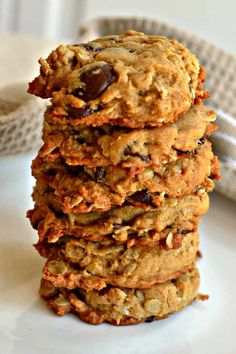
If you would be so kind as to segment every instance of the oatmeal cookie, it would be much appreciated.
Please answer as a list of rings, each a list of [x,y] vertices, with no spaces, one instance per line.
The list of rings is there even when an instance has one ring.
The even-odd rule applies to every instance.
[[[188,224],[188,227],[184,228],[180,226],[178,228],[173,226],[168,226],[160,232],[148,232],[140,234],[130,232],[127,240],[123,239],[108,237],[104,237],[99,239],[99,243],[106,246],[121,245],[126,245],[127,248],[134,246],[157,247],[161,249],[167,250],[174,249],[181,247],[183,238],[188,234],[192,232],[196,232],[198,230],[198,226],[197,217],[195,219],[196,223]],[[57,242],[53,243],[48,242],[47,239],[39,240],[34,246],[41,256],[45,258],[49,258],[54,256],[66,243],[72,240],[78,240],[78,238],[69,236],[62,236]],[[96,236],[95,238],[92,238],[93,242],[97,242]],[[118,225],[115,226],[119,229]],[[88,241],[90,240],[88,237]]]
[[[45,239],[53,243],[63,236],[72,236],[94,241],[100,241],[108,239],[113,239],[119,242],[126,242],[131,238],[145,236],[149,233],[161,232],[167,227],[176,227],[180,229],[191,229],[198,224],[199,217],[207,212],[209,204],[209,198],[206,192],[199,195],[191,195],[172,200],[169,205],[165,205],[147,211],[143,208],[132,206],[115,207],[106,212],[94,212],[79,214],[70,213],[68,214],[62,214],[46,204],[35,204],[34,209],[29,211],[27,215],[30,219],[32,226],[38,230],[39,238],[41,241]]]
[[[186,152],[195,150],[200,142],[213,132],[217,126],[210,123],[215,120],[215,115],[214,111],[208,111],[204,105],[194,105],[189,111],[176,122],[159,128],[133,129],[105,125],[100,127],[78,126],[73,126],[69,124],[56,124],[47,120],[47,114],[45,120],[43,137],[44,143],[39,152],[39,156],[45,160],[52,161],[60,157],[64,159],[67,164],[72,165],[85,165],[91,167],[113,165],[120,165],[125,167],[134,166],[140,167],[141,166],[158,165],[164,162],[172,162],[177,159],[178,151]]]
[[[153,247],[141,246],[132,246],[127,249],[126,245],[121,245],[93,242],[80,239],[68,241],[50,256],[44,268],[43,277],[51,282],[55,287],[65,287],[69,289],[80,287],[88,291],[93,289],[100,290],[110,284],[121,287],[132,288],[148,288],[157,283],[162,283],[178,277],[192,269],[197,256],[198,244],[198,232],[191,232],[183,236],[180,242],[174,243],[173,238],[173,234],[169,233],[163,243],[157,244]]]
[[[194,268],[191,272],[187,273],[179,278],[162,284],[158,284],[148,289],[131,289],[114,287],[110,286],[99,291],[93,290],[87,292],[79,288],[72,290],[54,287],[50,282],[44,279],[41,281],[40,293],[42,297],[48,300],[48,305],[54,310],[56,314],[61,316],[69,312],[75,313],[83,321],[93,324],[98,324],[106,322],[116,325],[127,325],[136,324],[142,322],[149,322],[167,317],[171,313],[181,310],[198,297],[198,290],[200,281],[198,269]]]
[[[32,195],[33,200],[38,204],[43,204],[51,205],[55,210],[67,214],[72,212],[76,214],[85,213],[92,211],[102,211],[104,212],[109,210],[116,205],[118,206],[125,205],[130,205],[139,207],[148,210],[165,205],[169,205],[173,202],[174,204],[176,198],[169,197],[163,193],[150,193],[146,190],[139,191],[129,196],[125,200],[120,195],[112,194],[110,198],[106,192],[106,188],[97,188],[99,184],[89,191],[86,192],[86,198],[79,197],[78,190],[72,197],[59,194],[51,188],[46,185],[39,182],[36,182]],[[197,186],[191,194],[194,195],[198,195],[207,192],[211,192],[215,186],[211,179],[206,179],[201,185]]]
[[[123,168],[119,166],[112,166],[91,168],[79,166],[71,166],[65,165],[61,159],[51,162],[49,161],[45,162],[39,156],[33,161],[32,168],[32,172],[34,176],[38,181],[37,187],[34,193],[34,199],[43,201],[44,198],[53,197],[64,213],[82,213],[92,211],[105,211],[110,209],[114,205],[121,205],[126,201],[131,204],[140,206],[144,208],[161,205],[166,198],[173,198],[179,197],[200,191],[211,191],[215,185],[210,178],[214,178],[219,179],[218,161],[212,152],[210,143],[206,141],[205,143],[199,145],[197,149],[190,153],[178,152],[178,159],[174,162],[164,164],[157,166],[137,168],[131,167]]]
[[[176,40],[170,40],[164,37],[147,35],[133,31],[128,31],[121,35],[103,37],[90,42],[76,45],[61,45],[49,55],[46,60],[40,58],[40,74],[29,86],[29,92],[43,98],[52,97],[52,105],[50,111],[51,118],[59,122],[72,122],[76,125],[80,124],[98,126],[106,123],[131,127],[158,126],[175,120],[182,114],[186,113],[194,102],[208,96],[207,92],[202,88],[202,82],[205,74],[201,71],[197,58],[191,52]]]

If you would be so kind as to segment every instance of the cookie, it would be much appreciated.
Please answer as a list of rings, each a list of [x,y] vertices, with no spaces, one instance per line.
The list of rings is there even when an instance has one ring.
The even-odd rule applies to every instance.
[[[32,166],[32,172],[34,176],[38,181],[38,186],[34,193],[36,201],[40,199],[42,204],[44,198],[53,197],[64,213],[82,213],[92,211],[105,211],[110,209],[114,205],[122,205],[125,201],[131,204],[146,208],[150,206],[160,206],[167,197],[179,197],[200,191],[211,191],[215,185],[209,177],[219,179],[218,161],[212,152],[210,143],[206,141],[204,144],[199,145],[195,151],[190,153],[178,153],[178,159],[174,162],[164,164],[157,166],[137,168],[123,168],[119,166],[113,166],[90,168],[77,166],[73,167],[67,166],[59,159],[53,162],[44,162],[39,156],[34,160]]]
[[[56,124],[47,120],[47,115],[45,119],[43,138],[44,143],[39,152],[39,156],[45,160],[52,161],[58,158],[62,158],[68,165],[85,165],[90,167],[114,165],[119,165],[126,167],[132,166],[138,168],[142,166],[159,165],[164,162],[172,162],[176,160],[179,151],[187,152],[195,150],[199,142],[212,133],[217,127],[209,122],[215,120],[215,112],[207,110],[205,106],[201,105],[194,105],[189,111],[176,122],[159,128],[134,129],[124,128],[106,125],[100,127],[78,126],[74,126],[67,124]]]
[[[132,246],[127,249],[126,245],[119,245],[93,242],[80,239],[67,241],[54,252],[52,252],[44,268],[43,275],[44,279],[49,280],[55,287],[64,287],[70,289],[80,287],[88,291],[93,289],[100,290],[110,284],[118,287],[135,288],[148,288],[157,283],[162,283],[178,277],[192,269],[197,256],[198,246],[198,232],[191,232],[185,235],[180,235],[178,242],[173,242],[173,234],[169,233],[166,239],[162,242],[153,247],[141,246]]]
[[[46,60],[40,58],[40,74],[29,86],[28,92],[44,98],[52,97],[52,105],[48,113],[53,120],[60,122],[72,122],[76,125],[78,124],[98,126],[108,123],[114,125],[120,125],[130,127],[159,126],[175,120],[182,114],[186,113],[194,102],[208,95],[202,87],[202,82],[205,74],[201,71],[197,58],[190,51],[177,41],[158,36],[152,36],[132,31],[128,31],[119,36],[107,36],[85,44],[71,45],[62,45],[52,52]]]
[[[146,211],[145,209],[133,206],[125,206],[114,208],[106,212],[93,212],[81,214],[72,214],[74,213],[64,214],[57,211],[50,206],[36,203],[34,209],[27,213],[33,227],[38,230],[39,238],[41,241],[45,239],[53,243],[63,236],[72,236],[94,241],[102,241],[108,239],[113,239],[122,242],[126,242],[131,238],[145,236],[149,233],[159,233],[169,226],[184,229],[191,229],[198,224],[199,217],[207,212],[209,204],[209,198],[206,192],[199,195],[191,195],[172,200],[169,205],[165,205]]]
[[[138,235],[130,232],[126,238],[119,237],[115,238],[102,236],[98,238],[92,236],[93,243],[98,241],[102,245],[108,246],[117,245],[124,245],[128,248],[135,246],[152,247],[158,247],[165,250],[176,249],[182,245],[182,241],[185,236],[186,235],[191,232],[196,232],[198,228],[199,217],[195,217],[194,222],[184,225],[176,227],[177,226],[168,226],[159,232],[145,232]],[[75,240],[79,239],[74,237],[68,236],[62,236],[55,243],[50,243],[47,239],[39,240],[34,246],[41,256],[45,258],[49,258],[53,255],[56,255],[60,248],[64,245],[71,240]],[[91,238],[87,238],[88,242]],[[119,229],[118,225],[115,226]]]
[[[38,204],[46,205],[50,205],[57,210],[66,214],[73,213],[77,214],[82,213],[86,213],[92,211],[102,211],[104,212],[110,210],[115,205],[119,206],[124,205],[130,205],[142,208],[148,210],[165,205],[171,204],[175,198],[170,198],[162,193],[150,193],[146,190],[142,190],[131,195],[124,200],[120,195],[112,194],[112,198],[110,199],[106,187],[99,188],[99,184],[95,185],[84,182],[87,187],[96,187],[94,188],[90,188],[90,193],[82,187],[82,191],[86,194],[86,198],[80,197],[80,196],[77,190],[74,195],[70,196],[61,195],[57,192],[43,183],[37,182],[33,190],[32,196],[34,201]],[[202,184],[195,188],[193,195],[198,195],[207,192],[211,192],[215,186],[211,179],[207,179]]]
[[[110,286],[100,291],[93,290],[87,292],[81,289],[68,290],[64,288],[56,288],[49,282],[43,279],[41,283],[40,293],[42,297],[48,300],[48,304],[57,314],[61,316],[69,312],[73,312],[83,321],[93,324],[98,324],[106,322],[116,325],[127,325],[136,324],[142,322],[149,322],[167,317],[171,313],[181,310],[185,307],[193,302],[198,296],[199,281],[199,271],[195,268],[190,272],[177,279],[162,284],[158,284],[148,289],[131,289],[114,287]]]

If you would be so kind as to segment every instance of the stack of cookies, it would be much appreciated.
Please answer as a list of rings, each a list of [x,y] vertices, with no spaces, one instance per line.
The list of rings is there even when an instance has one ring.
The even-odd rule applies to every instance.
[[[106,322],[118,325],[152,321],[184,308],[198,296],[199,274],[195,266],[199,246],[198,227],[201,216],[208,211],[208,193],[215,187],[212,179],[220,177],[217,158],[212,153],[211,144],[207,139],[216,128],[214,124],[215,114],[203,105],[202,100],[208,97],[208,92],[202,87],[205,73],[192,53],[177,41],[157,36],[150,36],[128,30],[124,35],[103,37],[85,44],[60,46],[50,54],[47,60],[40,59],[40,74],[29,86],[29,92],[43,98],[51,98],[51,103],[44,114],[43,143],[32,165],[32,172],[37,181],[33,193],[34,209],[28,212],[32,226],[38,230],[39,240],[35,247],[47,259],[43,271],[40,292],[59,316],[71,311],[85,321],[94,324]]]

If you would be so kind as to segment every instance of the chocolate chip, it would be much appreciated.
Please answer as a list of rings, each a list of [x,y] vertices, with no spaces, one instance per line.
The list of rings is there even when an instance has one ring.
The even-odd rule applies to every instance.
[[[88,51],[93,51],[93,47],[88,43],[82,43],[79,45]]]
[[[189,232],[193,232],[191,230],[187,230],[177,229],[177,233],[180,234],[185,235],[191,233]]]
[[[179,230],[178,228],[177,233],[180,233],[184,235],[189,233],[192,231],[190,230]]]
[[[53,209],[53,205],[50,205],[50,206],[54,213],[57,218],[60,218],[64,216],[62,215],[64,215],[62,211],[58,211],[57,209],[57,211]]]
[[[77,65],[78,61],[77,57],[75,55],[72,60],[72,65],[75,66]]]
[[[154,321],[155,320],[155,316],[149,316],[145,321],[145,322],[150,323]]]
[[[124,151],[124,156],[132,156],[132,151],[130,147],[131,146],[127,146]]]
[[[101,52],[103,49],[104,48],[98,47],[93,47],[93,51],[96,52]]]
[[[75,136],[76,143],[77,141],[79,144],[83,144],[86,143],[84,139],[79,135]]]
[[[133,153],[130,146],[127,146],[124,150],[123,154],[125,155],[123,156],[128,156],[139,157],[142,161],[149,162],[150,162],[150,156],[148,155],[144,155],[137,153]]]
[[[116,230],[118,230],[122,228],[122,225],[117,223],[114,223],[113,225],[113,229]]]
[[[107,285],[106,287],[100,290],[99,291],[99,295],[101,296],[105,296],[107,291],[107,290],[111,288],[110,285]]]
[[[79,119],[93,113],[93,111],[92,109],[88,107],[80,108],[70,107],[69,112],[68,119]]]
[[[207,139],[206,135],[205,137],[204,135],[200,140],[199,138],[198,145],[203,145]]]
[[[80,288],[75,288],[70,291],[79,299],[83,300],[83,296],[79,289]]]
[[[77,177],[84,181],[87,181],[92,179],[92,177],[85,171],[83,166],[73,166],[67,165],[66,168],[67,172],[65,173],[69,173],[75,177]]]
[[[142,160],[146,162],[150,162],[150,156],[148,155],[142,155],[137,153],[137,156]]]
[[[115,75],[113,67],[109,64],[106,64],[102,66],[97,66],[90,68],[83,72],[80,76],[80,81],[83,85],[83,87],[78,88],[72,93],[76,96],[82,99],[87,102],[88,101],[95,99],[101,95],[111,83],[113,83],[115,79]]]
[[[99,52],[103,49],[100,47],[92,46],[91,44],[87,43],[81,43],[80,46],[85,48],[87,51]]]
[[[173,149],[178,153],[176,154],[180,155],[184,154],[184,151],[182,151],[178,149],[174,149],[176,148]]]
[[[56,175],[56,171],[53,169],[48,169],[47,171],[47,175],[54,177]]]
[[[97,183],[103,183],[106,175],[106,170],[102,167],[97,167],[95,171],[95,178]]]
[[[139,202],[149,205],[153,206],[152,199],[153,201],[151,194],[145,190],[137,192],[132,195],[131,196],[132,199],[138,202]]]
[[[195,150],[184,151],[177,149],[173,149],[177,152],[178,156],[194,156],[195,154]]]

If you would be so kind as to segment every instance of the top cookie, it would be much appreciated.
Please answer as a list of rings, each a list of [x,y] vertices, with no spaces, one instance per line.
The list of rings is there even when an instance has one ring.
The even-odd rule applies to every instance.
[[[176,40],[170,40],[164,37],[147,35],[133,31],[128,31],[121,35],[103,37],[85,44],[71,45],[61,45],[49,55],[46,60],[40,59],[40,75],[29,84],[29,92],[43,98],[52,97],[52,115],[75,124],[83,124],[97,126],[107,123],[131,127],[158,126],[176,120],[178,116],[188,111],[195,99],[204,98],[207,94],[201,87],[203,77],[196,56]]]

